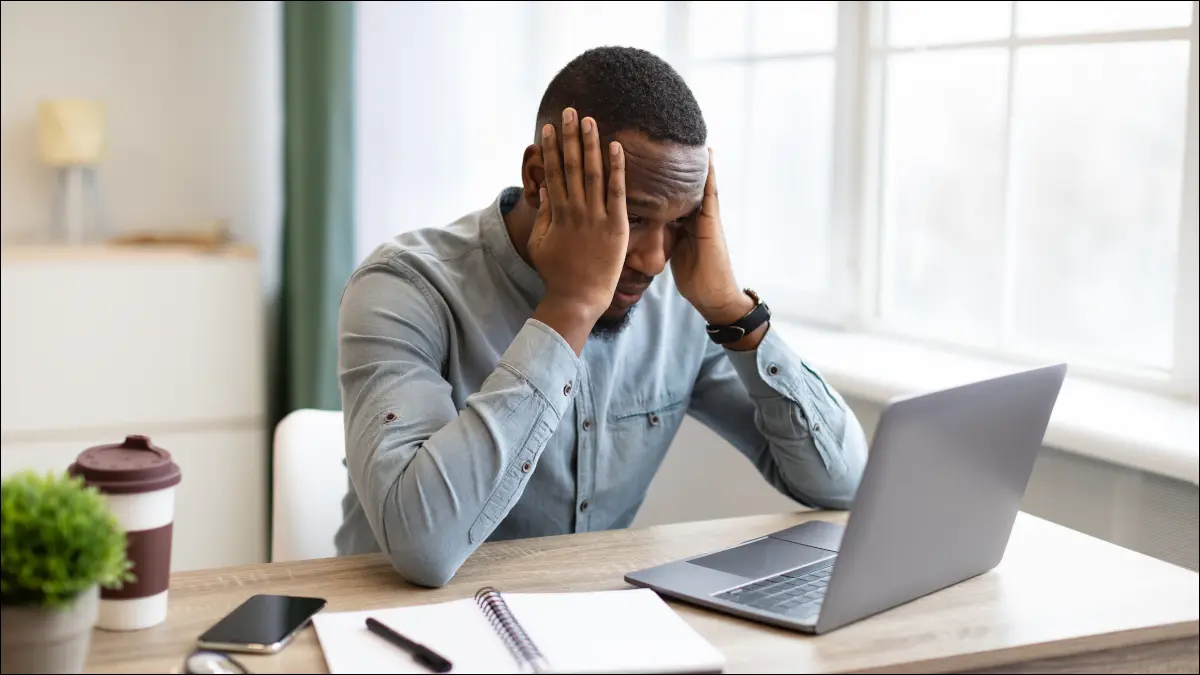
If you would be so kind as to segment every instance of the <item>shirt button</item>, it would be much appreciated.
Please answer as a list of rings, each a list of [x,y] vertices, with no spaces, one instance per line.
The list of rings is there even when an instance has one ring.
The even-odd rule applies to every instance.
[[[767,369],[767,372],[772,376],[778,375],[780,368],[775,364],[770,364]]]
[[[585,501],[581,502],[580,507],[579,506],[581,512],[585,512],[587,511],[589,506],[589,502],[587,500],[583,500]]]
[[[657,426],[660,421],[660,417],[654,413],[649,414],[649,423],[653,426]]]
[[[585,419],[582,423],[582,428],[586,431],[590,429],[592,425],[592,423],[590,419]]]
[[[530,461],[526,461],[522,464],[521,469],[523,473],[529,473],[532,468],[532,464]]]
[[[564,396],[569,396],[572,390],[572,384],[569,382],[564,385],[563,392]]]
[[[817,432],[821,431],[821,425],[819,422],[815,422],[813,426],[813,430]]]

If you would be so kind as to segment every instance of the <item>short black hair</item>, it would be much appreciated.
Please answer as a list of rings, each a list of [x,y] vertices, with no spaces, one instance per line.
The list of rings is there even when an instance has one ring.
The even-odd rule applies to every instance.
[[[699,104],[680,74],[663,59],[645,50],[628,47],[606,46],[588,49],[562,68],[547,86],[538,109],[538,130],[548,122],[560,126],[562,109],[573,107],[581,117],[592,116],[597,122],[603,137],[610,137],[618,131],[641,131],[654,141],[672,141],[692,147],[703,146],[707,140],[707,129]]]

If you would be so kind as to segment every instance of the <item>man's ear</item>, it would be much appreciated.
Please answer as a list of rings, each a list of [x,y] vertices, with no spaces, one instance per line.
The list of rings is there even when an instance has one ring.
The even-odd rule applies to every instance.
[[[523,197],[529,206],[536,210],[540,207],[539,190],[545,182],[545,168],[539,146],[532,144],[525,149],[522,162],[522,179]]]

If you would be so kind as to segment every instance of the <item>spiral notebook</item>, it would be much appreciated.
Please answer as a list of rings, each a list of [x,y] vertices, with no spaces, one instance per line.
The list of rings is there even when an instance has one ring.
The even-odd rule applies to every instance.
[[[366,629],[366,618],[372,617],[410,639],[425,645],[454,663],[452,672],[475,673],[567,672],[574,673],[661,673],[722,672],[725,658],[652,590],[639,589],[578,593],[502,593],[490,587],[479,590],[475,597],[441,603],[377,610],[319,613],[312,621],[330,673],[429,673],[405,652]]]

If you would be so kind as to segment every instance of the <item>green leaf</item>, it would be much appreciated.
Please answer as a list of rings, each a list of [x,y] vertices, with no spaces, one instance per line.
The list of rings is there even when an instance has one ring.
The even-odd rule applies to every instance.
[[[65,473],[22,471],[5,478],[0,486],[0,598],[4,605],[36,605],[59,607],[69,604],[80,593],[96,585],[106,588],[117,588],[134,579],[126,552],[126,535],[104,498],[95,488],[87,487],[81,480]]]

